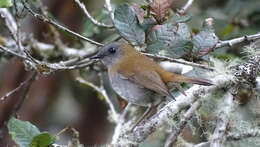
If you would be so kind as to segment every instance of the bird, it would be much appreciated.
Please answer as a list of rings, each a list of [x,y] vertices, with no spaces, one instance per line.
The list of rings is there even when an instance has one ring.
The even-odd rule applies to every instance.
[[[166,97],[171,97],[174,101],[175,99],[170,90],[173,87],[169,87],[170,83],[171,83],[179,90],[185,95],[185,92],[181,88],[180,83],[189,83],[202,85],[209,86],[213,84],[210,80],[198,78],[193,78],[185,76],[175,73],[167,71],[164,69],[157,63],[150,58],[142,54],[138,51],[131,45],[127,43],[123,42],[113,42],[104,46],[99,50],[97,54],[91,57],[91,59],[99,59],[107,67],[109,79],[112,87],[117,94],[124,99],[130,103],[140,106],[148,107],[147,109],[137,122],[136,125],[145,118],[148,113],[155,107],[159,105]]]

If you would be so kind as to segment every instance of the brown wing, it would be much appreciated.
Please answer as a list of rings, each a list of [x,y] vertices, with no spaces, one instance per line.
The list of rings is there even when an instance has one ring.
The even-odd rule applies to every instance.
[[[157,72],[153,71],[149,71],[133,72],[135,71],[129,72],[120,72],[120,71],[118,72],[124,76],[122,77],[124,77],[133,82],[141,86],[142,87],[149,89],[165,96],[169,96],[170,94],[167,87],[166,86],[161,79],[160,75]]]

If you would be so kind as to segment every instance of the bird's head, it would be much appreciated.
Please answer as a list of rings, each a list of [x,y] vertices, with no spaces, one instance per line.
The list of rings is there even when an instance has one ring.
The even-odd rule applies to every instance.
[[[132,50],[130,45],[124,43],[115,42],[108,44],[101,48],[97,54],[90,58],[93,59],[100,59],[103,64],[108,67],[111,66],[112,66],[120,61],[125,55],[129,54],[129,50]]]

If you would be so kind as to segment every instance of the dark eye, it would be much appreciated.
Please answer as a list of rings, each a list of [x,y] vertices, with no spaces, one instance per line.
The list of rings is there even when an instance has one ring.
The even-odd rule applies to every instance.
[[[112,47],[107,50],[111,53],[115,53],[116,51],[117,50],[113,47]]]

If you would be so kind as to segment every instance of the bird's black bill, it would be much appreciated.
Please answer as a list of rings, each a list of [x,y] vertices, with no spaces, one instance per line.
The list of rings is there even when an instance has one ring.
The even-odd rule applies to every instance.
[[[100,59],[102,57],[98,55],[93,55],[95,56],[90,57],[91,60],[98,59]]]

